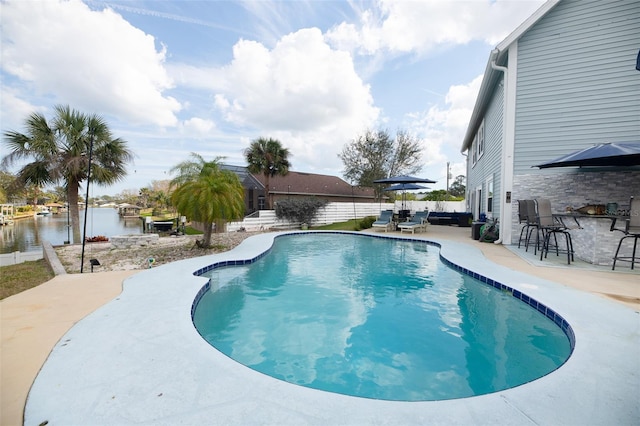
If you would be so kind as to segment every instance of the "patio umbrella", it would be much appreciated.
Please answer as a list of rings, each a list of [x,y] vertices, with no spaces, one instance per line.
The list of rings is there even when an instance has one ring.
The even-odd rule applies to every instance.
[[[631,142],[629,143],[606,143],[596,145],[577,151],[568,154],[545,163],[534,166],[541,169],[545,168],[579,166],[577,167],[592,166],[631,166],[640,165],[640,142]]]
[[[382,189],[385,191],[396,191],[401,190],[405,191],[408,190],[427,189],[427,187],[411,183],[406,183],[408,184],[396,184],[389,187]]]
[[[402,184],[402,183],[406,184],[411,183],[435,183],[437,182],[429,179],[420,178],[412,176],[404,175],[393,177],[372,181],[375,183],[391,183],[389,184],[397,183]]]
[[[426,189],[428,188],[414,183],[399,183],[383,189],[385,191],[397,191],[402,190],[402,210],[405,210],[406,198],[406,191],[409,190]]]

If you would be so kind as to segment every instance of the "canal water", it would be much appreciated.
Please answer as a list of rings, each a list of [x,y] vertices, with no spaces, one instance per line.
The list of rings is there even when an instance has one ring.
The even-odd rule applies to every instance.
[[[68,221],[66,212],[57,215],[38,216],[15,220],[13,225],[1,226],[0,253],[11,253],[17,251],[25,252],[41,250],[42,241],[48,240],[52,245],[63,245],[66,240],[73,242],[73,232],[67,225]],[[90,208],[87,212],[87,225],[86,234],[88,238],[101,235],[110,238],[115,235],[138,234],[143,232],[142,223],[139,218],[122,219],[114,208]],[[83,229],[85,210],[80,210],[80,231],[82,235]]]

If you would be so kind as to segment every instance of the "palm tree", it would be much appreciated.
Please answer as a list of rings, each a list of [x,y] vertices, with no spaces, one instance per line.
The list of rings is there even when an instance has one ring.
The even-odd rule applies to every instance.
[[[201,156],[195,153],[191,153],[191,159],[180,163],[171,169],[172,174],[177,171],[178,175],[171,182],[171,187],[176,187],[171,196],[171,201],[178,211],[193,220],[204,224],[204,235],[200,247],[209,248],[211,244],[212,228],[215,222],[217,231],[222,229],[225,222],[242,218],[244,213],[244,189],[236,174],[230,171],[222,170],[219,166],[220,157],[208,162]]]
[[[278,175],[283,176],[287,174],[291,165],[288,159],[289,154],[289,150],[283,147],[279,141],[274,139],[259,138],[253,141],[249,147],[244,152],[248,165],[248,169],[251,173],[258,174],[263,174],[265,178],[265,197],[268,203],[267,208],[271,208],[269,178]]]
[[[10,152],[2,161],[2,165],[10,165],[23,160],[33,160],[21,168],[17,176],[22,185],[34,184],[43,186],[49,184],[62,183],[66,189],[71,217],[74,242],[80,241],[80,225],[78,205],[80,183],[87,180],[89,161],[88,155],[92,146],[91,159],[91,181],[100,185],[109,185],[123,179],[126,174],[125,164],[134,158],[125,141],[119,138],[113,138],[108,126],[102,118],[96,115],[87,115],[65,106],[54,106],[55,116],[50,123],[41,113],[33,113],[25,121],[26,133],[11,131],[3,133]]]

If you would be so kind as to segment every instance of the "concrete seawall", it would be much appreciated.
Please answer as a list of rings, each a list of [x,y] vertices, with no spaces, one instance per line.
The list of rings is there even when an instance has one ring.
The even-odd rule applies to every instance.
[[[46,261],[49,265],[55,276],[62,275],[66,274],[66,271],[62,264],[58,258],[53,247],[49,241],[43,241],[42,245],[43,249],[43,256]]]

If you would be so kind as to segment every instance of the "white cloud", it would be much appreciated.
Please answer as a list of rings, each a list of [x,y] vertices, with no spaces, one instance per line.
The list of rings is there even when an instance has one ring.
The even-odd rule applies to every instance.
[[[545,0],[510,0],[454,1],[428,0],[418,1],[382,0],[377,4],[379,8],[367,10],[361,13],[359,24],[340,23],[327,33],[327,39],[336,47],[366,55],[372,55],[383,50],[393,53],[427,53],[441,46],[465,44],[473,40],[481,40],[489,44],[497,44],[538,8]]]
[[[189,134],[198,135],[206,135],[210,132],[215,128],[215,124],[212,120],[199,118],[200,117],[194,117],[184,121],[182,126],[185,133]]]
[[[20,98],[16,90],[8,87],[3,86],[0,89],[0,111],[2,111],[1,123],[3,130],[23,131],[24,120],[34,112],[39,112],[46,115],[46,107],[37,107]]]
[[[425,112],[415,116],[412,128],[417,129],[424,135],[428,146],[447,147],[460,149],[479,90],[483,78],[481,74],[468,84],[451,86],[445,96],[444,105],[434,105]]]
[[[224,103],[219,96],[219,105],[227,103],[224,113],[227,120],[242,125],[247,125],[268,130],[283,130],[302,131],[324,127],[333,127],[336,122],[357,121],[360,125],[369,123],[377,117],[378,111],[373,105],[373,100],[368,88],[355,72],[351,58],[347,53],[332,50],[325,42],[319,29],[304,29],[284,36],[271,51],[258,42],[241,40],[234,47],[234,59],[224,70]]]
[[[165,51],[156,49],[154,37],[146,34],[133,26],[111,10],[93,11],[79,0],[52,0],[48,1],[8,1],[2,3],[2,66],[4,71],[32,84],[36,91],[45,95],[55,95],[56,101],[87,112],[98,111],[116,116],[134,123],[151,123],[162,126],[173,126],[178,123],[175,113],[180,110],[180,102],[162,93],[174,85],[164,67]]]
[[[339,167],[338,153],[346,142],[377,119],[379,111],[374,105],[369,86],[364,83],[356,73],[350,55],[344,52],[333,50],[326,44],[320,30],[313,28],[298,31],[285,36],[270,50],[259,42],[242,40],[233,47],[234,57],[229,65],[212,73],[211,79],[203,85],[213,84],[218,87],[214,103],[227,121],[235,125],[256,130],[261,136],[278,137],[285,146],[295,153],[294,162],[312,164],[317,169]]]
[[[462,174],[466,174],[466,166],[460,152],[461,144],[467,128],[480,87],[483,75],[480,75],[468,84],[451,86],[445,95],[444,104],[434,105],[426,111],[415,114],[411,117],[413,121],[410,127],[412,131],[422,136],[425,142],[423,156],[425,167],[423,171],[440,182],[433,187],[443,188],[446,180],[446,161],[451,163],[451,173],[453,178]],[[455,161],[456,157],[460,161]]]

